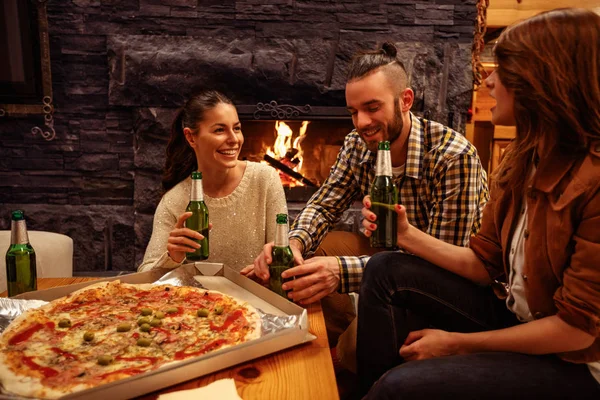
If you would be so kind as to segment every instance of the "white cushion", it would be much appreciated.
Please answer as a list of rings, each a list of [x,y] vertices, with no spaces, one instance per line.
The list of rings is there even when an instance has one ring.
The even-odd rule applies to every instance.
[[[71,277],[73,272],[73,240],[68,236],[57,233],[42,231],[28,231],[29,240],[36,254],[37,278],[67,277]],[[11,232],[8,230],[0,231],[0,273],[0,292],[7,290],[6,281],[6,266],[5,255],[10,245],[10,238]]]

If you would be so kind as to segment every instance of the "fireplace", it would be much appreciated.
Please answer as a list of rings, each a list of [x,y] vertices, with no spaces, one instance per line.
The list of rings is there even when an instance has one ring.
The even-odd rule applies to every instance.
[[[279,106],[275,100],[269,103],[270,112],[264,113],[255,111],[265,109],[261,102],[250,114],[251,106],[238,106],[245,141],[239,158],[245,160],[266,163],[278,169],[288,202],[306,202],[327,177],[346,135],[354,128],[346,109],[342,107],[325,107],[314,110],[308,104],[303,107],[287,106]],[[272,116],[278,119],[265,119]]]
[[[237,105],[244,135],[244,144],[240,155],[241,159],[269,164],[278,169],[286,197],[289,215],[292,222],[327,177],[347,134],[354,128],[346,107],[321,107],[280,105],[274,100],[267,103],[260,103],[255,106]],[[342,217],[335,229],[357,232],[360,226],[360,204],[354,204]]]

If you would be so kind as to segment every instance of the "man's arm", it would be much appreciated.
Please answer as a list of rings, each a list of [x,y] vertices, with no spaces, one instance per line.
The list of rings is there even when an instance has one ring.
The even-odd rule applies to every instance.
[[[311,256],[321,243],[326,234],[340,219],[344,211],[348,209],[356,197],[360,197],[362,193],[366,193],[372,177],[370,176],[372,160],[366,160],[368,153],[358,134],[352,133],[347,136],[327,179],[318,191],[312,196],[307,205],[296,218],[289,233],[290,245],[294,254],[295,264],[300,265],[304,264],[304,256]],[[244,268],[240,273],[251,277],[255,275],[265,282],[269,277],[268,265],[271,261],[270,253],[272,248],[272,243],[268,243],[251,266]],[[328,262],[327,268],[324,264],[319,266],[320,270],[327,270],[333,272],[329,275],[339,281],[340,270],[333,271],[329,268],[332,263]],[[309,273],[296,267],[289,271],[300,274]],[[300,287],[303,281],[299,281],[294,283],[294,289],[302,290]],[[335,285],[328,285],[329,289]],[[315,297],[311,292],[310,297]]]
[[[362,192],[368,190],[368,185],[370,181],[368,174],[370,166],[360,164],[361,155],[362,151],[358,151],[360,139],[357,134],[350,134],[346,138],[328,177],[321,187],[311,198],[306,206],[296,218],[289,235],[292,246],[301,247],[303,256],[309,256],[316,250],[329,230],[340,220],[343,212],[349,208],[354,200],[361,197]],[[355,174],[361,176],[360,183],[356,178]],[[294,246],[294,240],[299,242]]]
[[[471,236],[479,227],[482,214],[483,202],[488,200],[487,182],[478,157],[470,154],[462,154],[440,165],[436,174],[439,178],[433,182],[432,205],[430,212],[430,222],[426,233],[445,242],[461,246],[467,246]]]
[[[340,273],[340,286],[339,291],[342,293],[359,292],[363,274],[363,273],[370,256],[365,255],[361,256],[338,256]]]

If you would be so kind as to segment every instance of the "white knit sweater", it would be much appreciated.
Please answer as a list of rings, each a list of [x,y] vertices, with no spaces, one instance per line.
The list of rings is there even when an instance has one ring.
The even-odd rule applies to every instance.
[[[259,163],[247,162],[247,167],[239,184],[230,195],[220,198],[213,198],[203,195],[209,212],[209,221],[214,225],[209,235],[209,257],[207,261],[222,263],[238,271],[252,263],[265,244],[275,239],[276,213],[287,213],[285,195],[277,172],[271,167]],[[142,263],[138,268],[140,272],[160,267],[165,268],[174,268],[182,264],[173,261],[167,254],[167,248],[169,233],[174,227],[179,216],[184,213],[190,198],[191,186],[191,178],[187,178],[165,193],[158,206],[154,217],[153,232]]]

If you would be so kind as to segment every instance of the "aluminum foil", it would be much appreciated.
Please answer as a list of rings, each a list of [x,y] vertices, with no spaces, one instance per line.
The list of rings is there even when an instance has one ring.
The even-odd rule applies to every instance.
[[[40,307],[48,302],[37,300],[27,300],[4,298],[0,298],[0,334],[4,331],[13,320],[27,310]],[[299,327],[299,316],[295,315],[286,315],[282,316],[263,312],[261,309],[257,309],[262,323],[262,332],[261,336],[271,333],[275,333],[290,328]],[[194,278],[194,272],[186,268],[177,268],[165,274],[153,284],[168,284],[174,286],[189,286],[204,289],[203,285]]]
[[[191,269],[183,267],[174,269],[164,275],[158,280],[153,283],[159,285],[186,286],[196,287],[198,288],[205,289],[205,287],[198,281],[193,277],[197,275]]]
[[[278,332],[283,330],[295,327],[299,327],[300,320],[298,315],[290,315],[284,316],[265,313],[261,310],[257,309],[261,319],[262,325],[262,335]]]
[[[47,304],[47,302],[38,300],[27,300],[4,298],[0,298],[0,335],[14,319],[29,309],[37,308]]]

